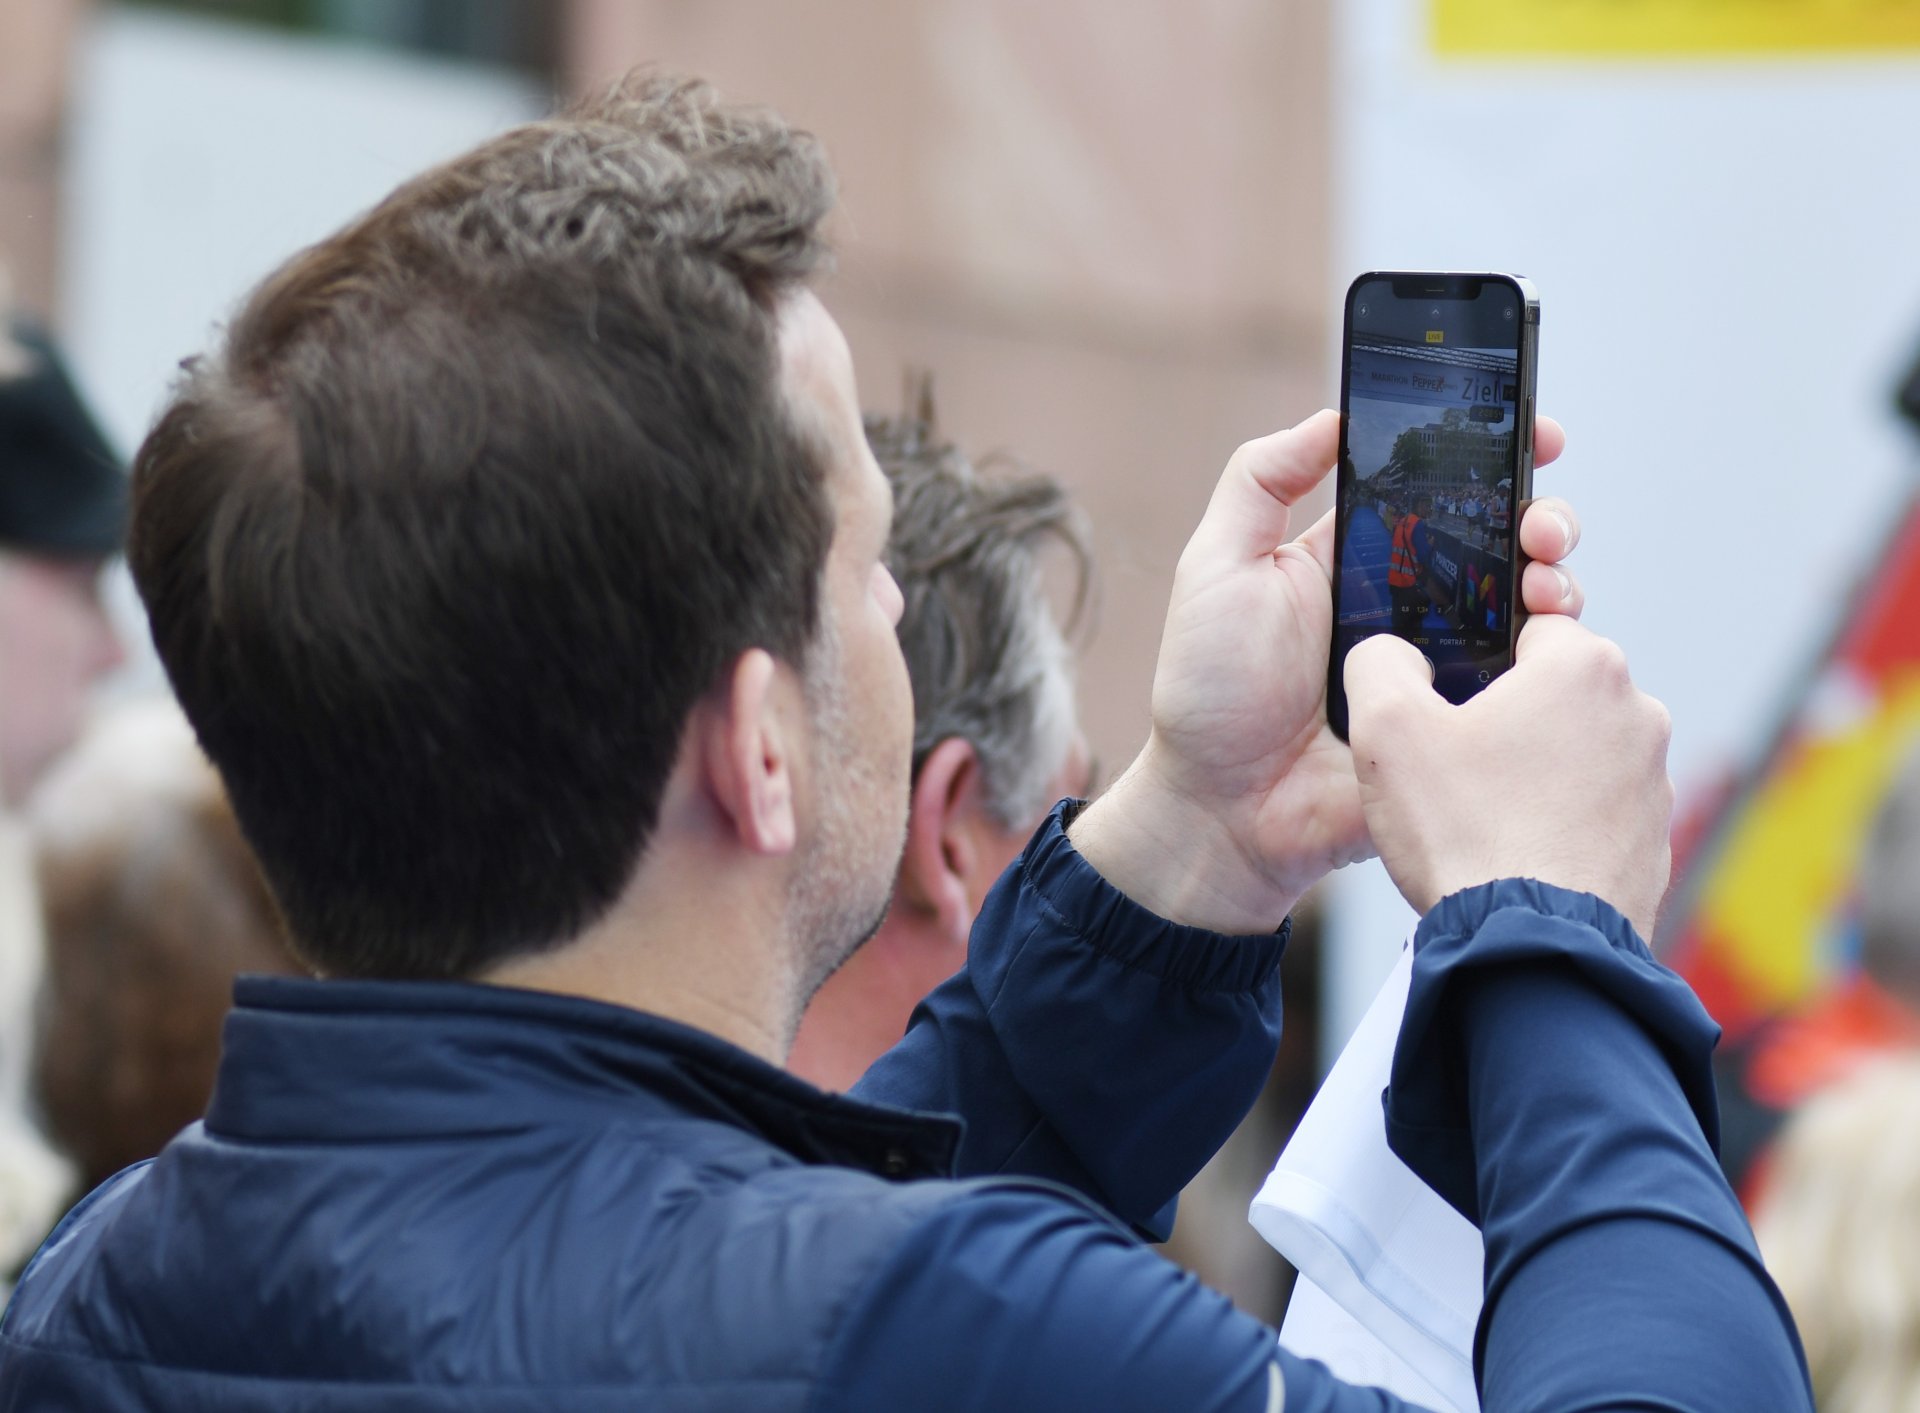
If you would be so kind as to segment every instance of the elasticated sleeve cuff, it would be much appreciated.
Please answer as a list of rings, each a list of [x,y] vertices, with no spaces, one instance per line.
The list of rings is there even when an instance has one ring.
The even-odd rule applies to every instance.
[[[1471,1037],[1460,1024],[1456,990],[1495,969],[1545,962],[1561,962],[1635,1021],[1654,1040],[1668,1061],[1709,1144],[1718,1149],[1718,1115],[1709,1059],[1720,1030],[1685,982],[1655,959],[1625,917],[1599,897],[1518,877],[1467,889],[1445,898],[1423,918],[1415,934],[1415,956],[1407,1007],[1384,1100],[1389,1145],[1409,1166],[1470,1220],[1478,1221],[1474,1150],[1466,1104]]]
[[[1113,961],[1183,987],[1209,991],[1249,991],[1266,983],[1281,962],[1291,931],[1291,917],[1272,934],[1261,936],[1228,936],[1164,919],[1129,899],[1100,875],[1068,840],[1067,831],[1084,802],[1063,799],[1034,835],[1021,861],[1024,886],[1066,931]]]
[[[1154,1240],[1168,1235],[1177,1194],[1245,1116],[1270,1071],[1281,1028],[1280,962],[1289,932],[1236,938],[1170,922],[1135,904],[1100,876],[1066,837],[1077,802],[1062,802],[988,895],[973,929],[966,968],[921,1003],[906,1039],[872,1068],[855,1091],[869,1098],[956,1113],[967,1121],[958,1171],[1039,1177],[1075,1188]]]

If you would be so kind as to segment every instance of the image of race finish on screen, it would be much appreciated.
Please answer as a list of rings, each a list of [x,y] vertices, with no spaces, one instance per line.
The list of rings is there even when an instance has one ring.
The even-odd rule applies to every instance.
[[[1435,665],[1436,685],[1450,700],[1464,700],[1506,664],[1511,614],[1514,441],[1518,392],[1514,350],[1432,347],[1361,335],[1350,352],[1347,442],[1338,625],[1344,648],[1378,631],[1393,631],[1421,649]]]

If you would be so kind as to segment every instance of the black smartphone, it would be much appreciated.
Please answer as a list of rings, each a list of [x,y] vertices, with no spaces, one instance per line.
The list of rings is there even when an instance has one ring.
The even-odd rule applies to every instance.
[[[1343,662],[1354,645],[1375,633],[1395,632],[1421,650],[1433,667],[1435,689],[1451,702],[1464,702],[1510,666],[1523,612],[1518,593],[1523,565],[1516,534],[1521,512],[1531,495],[1539,301],[1526,279],[1501,273],[1374,272],[1353,281],[1345,305],[1337,484],[1333,630],[1328,671],[1327,719],[1337,736],[1348,736]]]

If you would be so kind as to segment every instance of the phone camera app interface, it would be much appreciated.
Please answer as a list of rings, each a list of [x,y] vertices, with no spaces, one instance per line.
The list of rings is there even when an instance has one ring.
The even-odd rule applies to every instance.
[[[1512,287],[1488,281],[1475,297],[1439,301],[1395,299],[1388,284],[1356,296],[1349,360],[1348,419],[1342,465],[1337,657],[1374,632],[1393,631],[1420,649],[1434,666],[1435,686],[1449,701],[1465,701],[1505,668],[1509,651],[1516,495],[1520,331]]]

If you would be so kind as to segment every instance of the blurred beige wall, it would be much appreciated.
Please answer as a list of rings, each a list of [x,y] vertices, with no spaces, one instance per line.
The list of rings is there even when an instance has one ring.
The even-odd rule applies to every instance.
[[[1002,448],[1070,482],[1093,517],[1103,570],[1100,629],[1084,662],[1082,696],[1089,732],[1109,772],[1126,763],[1145,736],[1147,686],[1173,564],[1226,459],[1238,442],[1296,419],[1329,401],[1327,0],[1201,0],[1173,7],[1154,0],[819,0],[803,7],[752,0],[576,0],[565,49],[570,83],[588,87],[643,61],[699,73],[733,96],[767,101],[824,139],[841,180],[840,269],[825,295],[850,336],[865,405],[892,411],[906,364],[935,371],[944,427],[975,454]]]
[[[841,269],[826,293],[852,341],[866,405],[890,411],[907,365],[936,372],[945,427],[973,453],[1006,450],[1069,481],[1095,520],[1103,580],[1101,623],[1082,670],[1088,731],[1109,769],[1124,764],[1144,737],[1146,691],[1170,569],[1222,465],[1236,443],[1299,417],[1330,399],[1328,0],[1049,0],[819,0],[803,7],[762,0],[573,0],[563,45],[568,82],[579,88],[646,61],[701,73],[733,95],[764,99],[823,136],[842,180]],[[22,305],[53,314],[59,241],[59,160],[71,47],[90,0],[7,0],[0,4],[0,254]]]
[[[63,118],[72,45],[88,0],[0,0],[0,267],[11,271],[14,299],[44,316],[53,311],[59,230],[59,166]]]

